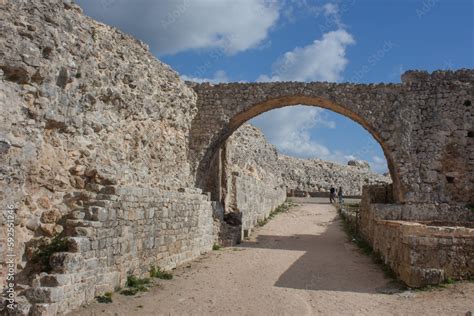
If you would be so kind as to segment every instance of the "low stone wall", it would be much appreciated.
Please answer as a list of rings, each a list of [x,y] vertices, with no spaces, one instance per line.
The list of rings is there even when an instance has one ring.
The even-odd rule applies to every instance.
[[[33,281],[30,288],[18,295],[25,295],[32,304],[32,310],[38,314],[52,315],[65,313],[93,300],[96,296],[123,286],[128,275],[145,275],[152,264],[168,269],[192,259],[211,249],[213,242],[213,225],[211,201],[197,189],[181,189],[175,190],[126,187],[105,187],[98,193],[81,192],[69,194],[65,201],[72,209],[71,215],[65,221],[65,230],[68,240],[68,252],[53,253],[49,261],[53,269],[51,273],[39,273]]]
[[[468,279],[474,276],[474,229],[463,227],[437,227],[418,223],[401,221],[382,221],[376,220],[374,226],[373,250],[381,253],[385,261],[402,281],[411,287],[421,287],[427,285],[438,284],[448,279]]]
[[[374,238],[374,225],[375,221],[386,220],[400,221],[425,222],[434,222],[443,223],[447,226],[470,226],[470,223],[474,222],[474,213],[463,205],[433,204],[394,204],[392,195],[391,185],[378,185],[374,186],[364,186],[361,204],[360,222],[361,232],[366,240],[373,244]]]
[[[349,220],[350,224],[359,228],[358,233],[372,246],[374,250],[382,255],[385,261],[402,281],[412,287],[420,287],[431,284],[437,284],[449,278],[458,279],[464,279],[474,277],[474,242],[473,215],[471,211],[458,205],[459,211],[451,212],[453,206],[422,204],[384,204],[390,203],[391,199],[388,188],[383,186],[374,187],[365,187],[361,204],[360,215],[355,223]],[[434,218],[433,214],[438,214]]]
[[[247,235],[258,223],[268,217],[271,212],[286,200],[286,188],[282,185],[274,186],[274,183],[266,183],[249,175],[236,173],[234,171],[231,182],[233,187],[232,190],[235,195],[233,195],[235,206],[242,214],[242,226],[243,236]]]

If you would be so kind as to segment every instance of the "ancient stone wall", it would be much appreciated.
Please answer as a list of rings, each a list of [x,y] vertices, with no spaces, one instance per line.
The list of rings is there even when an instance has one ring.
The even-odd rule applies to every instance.
[[[391,197],[387,195],[388,189],[383,186],[375,186],[371,187],[364,187],[363,198],[360,208],[356,209],[345,205],[338,205],[344,219],[356,232],[358,238],[362,238],[370,244],[376,254],[381,256],[384,262],[391,268],[398,278],[411,287],[419,287],[441,283],[449,279],[470,279],[474,274],[474,214],[466,221],[457,217],[458,212],[449,213],[445,208],[443,218],[451,221],[439,221],[437,217],[432,216],[439,210],[431,209],[423,209],[426,205],[417,206],[422,208],[418,209],[413,205],[403,205],[389,204]],[[418,222],[413,221],[416,216],[423,219]]]
[[[269,213],[276,208],[286,200],[286,188],[279,167],[278,154],[275,148],[267,142],[262,132],[255,127],[245,124],[235,132],[227,141],[225,147],[225,159],[224,168],[226,177],[224,187],[225,192],[224,203],[226,212],[235,212],[241,214],[243,235],[247,234],[253,228],[262,220],[268,217]]]
[[[53,254],[49,261],[53,270],[49,273],[40,273],[32,283],[32,287],[20,294],[25,294],[32,306],[32,310],[53,315],[57,313],[62,314],[78,307],[82,304],[92,302],[97,296],[124,286],[128,275],[147,276],[151,265],[169,269],[194,258],[209,250],[213,243],[213,225],[211,204],[200,190],[184,189],[179,192],[163,188],[115,187],[107,187],[107,193],[75,192],[64,197],[72,209],[71,215],[63,223],[68,236],[68,251]],[[39,266],[30,261],[25,270],[35,269]]]
[[[430,224],[424,224],[402,221],[375,221],[373,249],[381,254],[385,261],[402,281],[411,287],[419,287],[441,283],[449,279],[470,279],[474,274],[474,229],[467,227],[434,226]]]
[[[190,123],[196,112],[196,96],[169,67],[154,58],[144,44],[131,37],[82,15],[81,9],[70,1],[25,1],[7,0],[0,7],[0,149],[0,198],[2,209],[11,204],[15,205],[15,247],[18,297],[26,295],[37,311],[47,308],[64,312],[119,284],[124,285],[125,275],[144,271],[151,262],[169,268],[197,256],[203,251],[211,249],[213,240],[212,204],[194,187],[194,180],[187,157]],[[65,254],[57,253],[59,266],[51,275],[35,275],[38,271],[32,270],[32,256],[38,245],[47,243],[56,235],[65,236],[72,243]],[[2,214],[0,230],[1,264],[4,272],[6,225]],[[37,282],[38,278],[48,280]]]
[[[17,294],[30,302],[20,300],[23,312],[30,308],[38,314],[65,312],[117,285],[123,285],[126,274],[143,274],[152,263],[169,268],[197,256],[210,248],[215,239],[216,226],[212,219],[222,208],[193,187],[209,178],[203,172],[233,131],[250,118],[272,108],[297,103],[323,106],[344,114],[362,124],[381,143],[389,163],[396,202],[411,202],[399,210],[403,218],[428,218],[455,217],[459,221],[466,217],[465,203],[473,203],[473,195],[472,71],[406,74],[402,85],[366,85],[311,83],[288,83],[209,85],[193,85],[194,91],[185,85],[174,71],[154,58],[144,44],[114,29],[83,16],[80,9],[70,1],[5,0],[0,7],[0,151],[0,197],[3,207],[12,204],[16,207],[14,223],[17,278]],[[259,194],[265,215],[282,196],[279,176],[266,172],[265,160],[228,168],[232,186],[224,186],[228,192],[235,191],[236,209],[248,209],[245,225],[253,225],[262,214],[262,209],[251,208],[251,200]],[[54,253],[48,260],[53,269],[51,273],[39,274],[32,258],[38,245],[47,243],[56,235],[64,236],[68,242],[66,251]],[[0,236],[4,238],[6,218],[2,217]],[[425,212],[419,212],[421,203],[428,205]]]

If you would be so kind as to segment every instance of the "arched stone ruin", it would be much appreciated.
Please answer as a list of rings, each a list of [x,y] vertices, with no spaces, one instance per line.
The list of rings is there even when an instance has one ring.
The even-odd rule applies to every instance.
[[[464,209],[455,206],[472,202],[474,190],[472,183],[472,146],[467,145],[473,142],[469,132],[472,128],[471,103],[473,75],[471,71],[460,71],[455,74],[448,72],[435,72],[431,75],[421,72],[408,72],[403,75],[401,84],[391,84],[309,83],[287,82],[271,83],[189,84],[197,93],[198,113],[191,123],[190,160],[194,162],[197,185],[204,189],[212,159],[224,142],[241,124],[263,112],[285,106],[300,104],[319,106],[339,113],[359,123],[379,142],[385,154],[393,183],[393,197],[397,203],[422,204],[444,204],[446,213],[433,213],[432,217],[464,218],[469,215]]]

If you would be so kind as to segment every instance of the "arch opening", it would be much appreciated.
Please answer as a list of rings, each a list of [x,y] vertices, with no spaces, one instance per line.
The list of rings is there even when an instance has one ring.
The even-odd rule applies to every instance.
[[[219,191],[220,185],[215,183],[224,181],[221,164],[225,159],[225,144],[228,138],[240,127],[245,123],[265,112],[276,109],[290,106],[301,105],[313,106],[333,111],[355,122],[366,130],[377,142],[380,146],[386,159],[388,170],[392,180],[392,192],[394,201],[398,203],[403,203],[404,201],[400,182],[399,171],[393,157],[392,151],[372,125],[364,118],[343,106],[327,99],[318,97],[311,97],[303,95],[294,95],[275,98],[269,98],[262,102],[254,104],[243,111],[233,116],[219,132],[205,152],[204,158],[199,163],[197,174],[197,185],[207,192],[211,192],[212,199],[219,202],[221,198]]]

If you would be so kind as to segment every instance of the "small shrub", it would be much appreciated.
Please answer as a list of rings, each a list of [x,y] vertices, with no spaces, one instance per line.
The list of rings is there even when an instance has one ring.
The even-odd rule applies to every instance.
[[[121,291],[120,294],[129,296],[133,296],[139,292],[147,292],[148,290],[148,286],[151,282],[149,278],[138,278],[134,276],[128,276],[127,279],[126,284],[126,288]]]
[[[455,284],[459,281],[457,281],[451,278],[447,278],[442,282],[438,284],[430,285],[426,285],[420,288],[414,289],[417,291],[423,292],[424,291],[433,291],[447,288],[450,285]]]
[[[111,303],[112,303],[112,294],[111,292],[107,292],[103,294],[105,295],[97,296],[96,299],[98,303],[104,303],[106,304]]]
[[[455,284],[456,282],[455,280],[451,278],[447,278],[443,283],[448,284]]]
[[[120,294],[127,296],[133,296],[137,294],[138,292],[138,290],[134,288],[129,288],[121,290]]]
[[[473,212],[474,212],[474,203],[470,203],[472,204],[468,204],[465,206]]]
[[[156,267],[152,265],[150,268],[149,272],[151,276],[149,277],[162,279],[169,280],[173,278],[173,275],[170,273],[163,271],[160,267]]]
[[[268,223],[269,218],[264,218],[266,219],[260,220],[257,221],[257,225],[260,227],[262,227]]]
[[[150,279],[148,278],[138,278],[134,276],[128,276],[127,279],[126,286],[129,287],[137,288],[138,287],[147,285],[150,283]]]
[[[51,272],[52,268],[49,262],[51,255],[58,252],[63,252],[68,251],[68,242],[66,238],[57,235],[51,240],[49,244],[42,245],[38,247],[34,254],[35,261],[40,263],[43,272]]]
[[[215,243],[212,248],[212,250],[216,251],[221,249],[221,245],[220,245],[216,243]]]

